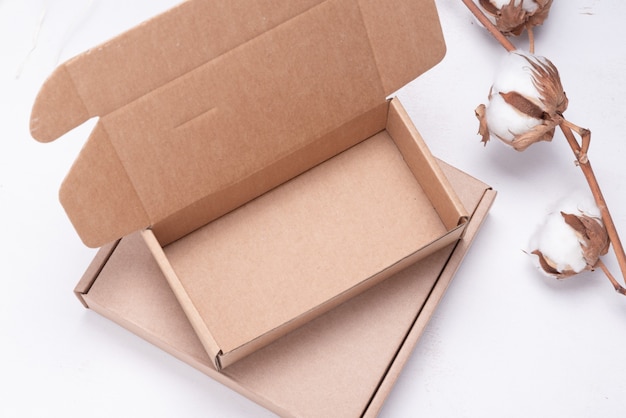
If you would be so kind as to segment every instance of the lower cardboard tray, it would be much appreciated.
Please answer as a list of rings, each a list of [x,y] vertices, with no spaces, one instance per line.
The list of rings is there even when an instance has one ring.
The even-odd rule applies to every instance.
[[[495,197],[495,192],[485,184],[446,164],[440,164],[465,206],[472,215],[462,240],[440,250],[401,272],[222,371],[218,372],[201,344],[142,238],[137,233],[101,249],[76,288],[76,293],[85,306],[105,316],[215,379],[281,416],[313,417],[376,416],[401,370],[477,233]]]

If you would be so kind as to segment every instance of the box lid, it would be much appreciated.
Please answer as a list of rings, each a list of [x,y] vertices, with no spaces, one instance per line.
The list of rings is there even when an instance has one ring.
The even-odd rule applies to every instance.
[[[61,65],[44,84],[31,111],[32,136],[43,142],[52,141],[91,117],[100,118],[61,188],[60,199],[82,240],[91,247],[99,246],[132,232],[182,215],[187,219],[173,237],[181,236],[336,154],[337,150],[315,149],[317,139],[339,131],[352,119],[376,108],[386,97],[440,61],[446,51],[433,0],[352,0],[244,1],[191,0]],[[295,167],[288,158],[304,148],[311,148],[312,157]],[[185,208],[197,206],[191,215]]]

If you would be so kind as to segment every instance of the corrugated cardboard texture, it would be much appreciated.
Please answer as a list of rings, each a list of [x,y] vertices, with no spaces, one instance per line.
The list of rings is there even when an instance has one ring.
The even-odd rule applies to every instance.
[[[476,234],[495,195],[482,183],[444,164],[443,168],[456,190],[460,190],[463,204],[474,212],[463,238],[458,244],[447,247],[390,278],[375,287],[231,366],[220,373],[216,371],[151,254],[137,235],[124,238],[85,297],[90,307],[117,322],[183,360],[282,416],[313,417],[336,417],[375,416],[434,309]]]
[[[100,116],[98,124],[61,189],[61,201],[85,244],[95,247],[145,227],[168,220],[167,241],[181,236],[293,177],[292,156],[307,146],[317,151],[297,168],[302,172],[337,153],[337,149],[326,149],[319,140],[384,103],[385,97],[438,62],[446,52],[433,0],[396,0],[258,1],[191,1],[61,66],[44,85],[32,110],[31,129],[34,136],[43,141],[53,140],[89,117]],[[263,184],[268,166],[276,173]],[[226,195],[226,207],[214,203]],[[179,223],[170,218],[187,219]]]

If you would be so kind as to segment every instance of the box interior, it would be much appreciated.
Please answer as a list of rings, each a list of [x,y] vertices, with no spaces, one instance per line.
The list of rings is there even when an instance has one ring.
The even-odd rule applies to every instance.
[[[467,216],[464,208],[398,101],[388,101],[384,129],[330,159],[172,243],[162,243],[148,230],[144,236],[180,300],[208,352],[215,357],[217,368],[225,367],[327,310],[344,300],[361,292],[403,267],[459,238]],[[355,141],[350,136],[344,142]]]
[[[319,305],[413,253],[417,244],[430,243],[446,233],[446,228],[404,161],[401,154],[385,130],[308,172],[175,242],[164,247],[164,252],[182,284],[222,350],[228,352]]]

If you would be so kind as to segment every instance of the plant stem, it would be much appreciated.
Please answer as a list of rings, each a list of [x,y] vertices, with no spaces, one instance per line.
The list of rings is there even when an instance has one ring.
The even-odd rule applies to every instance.
[[[526,29],[528,34],[529,42],[529,50],[530,54],[534,54],[535,50],[534,45],[534,32],[533,28],[531,24],[526,24]]]
[[[498,42],[509,52],[516,50],[515,46],[504,36],[486,16],[472,0],[462,0],[466,6],[486,29],[490,32],[491,35],[495,37]]]
[[[626,289],[617,282],[617,281],[612,275],[604,263],[599,259],[597,263],[596,262],[596,267],[600,267],[607,277],[612,284],[615,290],[619,293],[623,295],[626,295]]]
[[[623,277],[626,283],[626,255],[615,225],[591,165],[585,153],[584,160],[581,161],[581,148],[574,136],[569,122],[563,121],[559,126],[572,150],[576,156],[578,164],[585,177],[590,188],[595,201],[599,209],[616,257]]]

